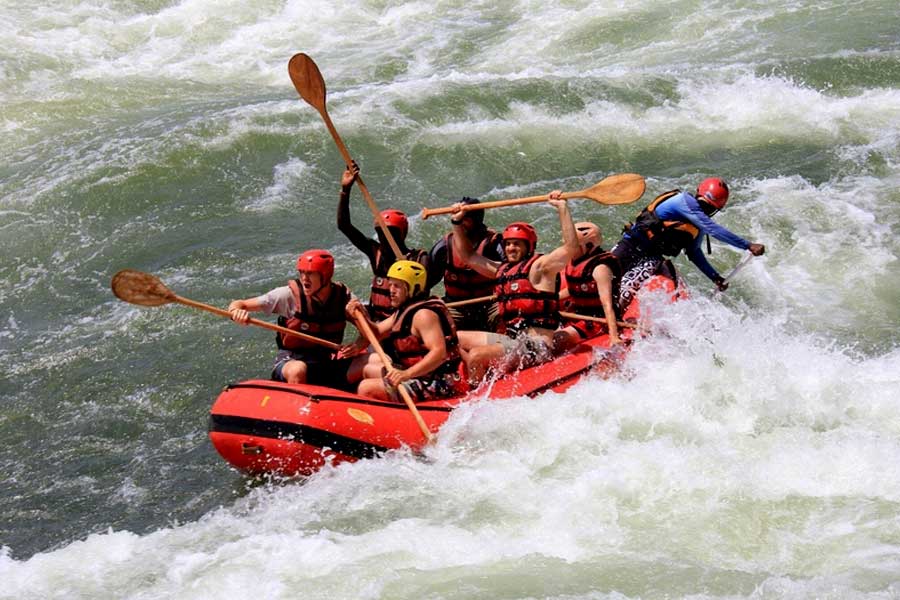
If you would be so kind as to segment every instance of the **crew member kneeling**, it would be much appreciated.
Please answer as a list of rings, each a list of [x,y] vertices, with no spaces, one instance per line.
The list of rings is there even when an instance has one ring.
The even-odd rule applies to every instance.
[[[387,272],[391,307],[395,310],[389,317],[373,325],[376,336],[384,342],[383,347],[396,366],[385,366],[378,360],[372,360],[363,368],[364,379],[359,383],[358,394],[376,399],[400,401],[396,393],[397,386],[404,385],[415,401],[455,396],[466,392],[469,388],[460,356],[458,339],[453,321],[444,303],[439,298],[426,296],[426,270],[421,264],[406,259],[394,263]],[[347,308],[351,312],[362,305],[358,303]]]

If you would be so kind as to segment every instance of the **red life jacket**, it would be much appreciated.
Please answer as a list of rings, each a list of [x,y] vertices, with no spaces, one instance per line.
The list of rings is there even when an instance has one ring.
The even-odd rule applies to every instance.
[[[528,259],[514,264],[502,263],[498,269],[495,290],[497,297],[500,320],[508,333],[530,327],[537,327],[549,329],[555,329],[560,323],[558,293],[560,286],[560,279],[557,274],[555,291],[551,292],[537,290],[528,279],[531,266],[542,254],[534,254]]]
[[[345,308],[351,295],[349,289],[341,283],[331,282],[331,291],[327,301],[323,304],[316,304],[314,314],[310,310],[306,295],[302,293],[302,288],[298,280],[292,280],[288,282],[297,309],[290,318],[279,317],[278,324],[289,329],[324,339],[338,344],[342,342],[346,323]],[[279,333],[275,334],[278,348],[294,351],[302,351],[306,354],[315,354],[320,353],[325,357],[332,352],[327,348],[299,337]]]
[[[460,260],[453,255],[452,232],[444,237],[447,253],[446,265],[443,278],[445,290],[445,297],[447,301],[456,301],[493,295],[495,278],[487,277],[468,267]],[[501,235],[488,228],[487,233],[475,249],[475,253],[485,256],[485,252],[498,244]]]
[[[596,282],[593,277],[593,271],[598,265],[605,264],[613,271],[613,288],[612,292],[613,304],[618,316],[618,306],[616,300],[618,296],[618,282],[621,274],[619,261],[610,253],[599,247],[595,247],[591,251],[569,263],[565,270],[565,278],[567,282],[569,295],[569,308],[574,312],[590,316],[604,317],[602,304],[600,300]]]
[[[428,352],[427,348],[419,337],[412,332],[412,323],[415,313],[421,310],[431,310],[438,316],[445,341],[447,354],[442,365],[428,376],[436,374],[456,371],[460,365],[460,356],[458,338],[454,324],[445,304],[439,298],[431,297],[423,300],[413,301],[401,309],[389,334],[385,344],[385,350],[398,365],[405,369],[410,367],[421,361]]]
[[[391,315],[394,311],[390,304],[390,296],[387,273],[390,267],[395,261],[392,254],[383,253],[380,247],[376,252],[376,266],[372,282],[369,303],[367,308],[371,318],[376,321],[380,321]],[[422,250],[410,249],[405,256],[405,259],[415,261],[425,265],[427,256],[426,252]]]
[[[662,202],[678,194],[681,190],[672,190],[656,197],[637,217],[634,224],[626,227],[628,232],[636,235],[641,244],[655,254],[675,257],[683,250],[690,247],[700,233],[698,228],[690,223],[675,220],[663,221],[657,216],[655,209]]]

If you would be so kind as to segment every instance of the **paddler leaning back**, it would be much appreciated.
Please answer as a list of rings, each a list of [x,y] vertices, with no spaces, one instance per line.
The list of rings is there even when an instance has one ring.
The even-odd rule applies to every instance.
[[[724,206],[728,196],[728,186],[719,178],[704,179],[695,194],[675,191],[660,195],[628,226],[622,239],[608,252],[602,248],[603,236],[598,225],[588,222],[574,223],[567,202],[558,189],[547,194],[547,201],[558,213],[563,244],[545,255],[537,251],[537,233],[530,223],[514,222],[498,233],[484,225],[484,212],[477,199],[466,197],[452,207],[451,230],[427,253],[404,246],[409,223],[400,211],[383,211],[380,216],[400,242],[401,260],[387,260],[389,250],[378,227],[379,241],[369,240],[349,223],[349,195],[359,171],[355,164],[343,173],[337,220],[341,230],[370,258],[375,278],[367,307],[345,285],[334,280],[334,256],[322,249],[307,250],[297,259],[297,277],[260,296],[234,301],[228,307],[233,321],[246,325],[252,311],[278,315],[279,325],[306,335],[302,338],[279,333],[271,378],[278,381],[326,386],[381,400],[399,401],[397,390],[401,385],[415,402],[461,395],[491,377],[544,362],[588,339],[608,333],[610,346],[622,343],[618,324],[635,293],[634,281],[655,274],[677,279],[669,259],[683,251],[723,290],[728,286],[703,257],[698,238],[704,233],[760,256],[764,251],[762,244],[750,243],[710,220]],[[376,341],[362,335],[353,342],[342,345],[347,319],[364,319]],[[370,351],[370,341],[382,346],[391,364]],[[444,280],[445,298],[430,295],[430,289]],[[560,307],[573,311],[578,318],[563,318]],[[318,345],[309,336],[322,339]]]

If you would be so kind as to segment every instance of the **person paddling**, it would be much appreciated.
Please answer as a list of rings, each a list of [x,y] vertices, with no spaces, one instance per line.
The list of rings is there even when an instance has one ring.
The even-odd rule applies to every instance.
[[[729,197],[729,187],[722,178],[710,177],[702,181],[694,194],[676,189],[660,195],[640,213],[633,224],[628,224],[619,242],[610,251],[621,262],[623,274],[620,284],[620,306],[626,307],[644,282],[662,267],[665,256],[676,256],[683,251],[692,262],[723,292],[729,285],[708,261],[702,250],[702,240],[705,235],[711,236],[732,246],[744,250],[748,250],[756,257],[765,253],[764,245],[750,242],[714,222],[711,217],[724,208]]]
[[[278,325],[341,345],[346,323],[345,306],[355,298],[345,284],[333,281],[334,257],[326,250],[312,249],[301,254],[296,263],[298,277],[289,281],[287,285],[275,288],[260,296],[230,302],[228,309],[233,321],[246,325],[250,319],[249,313],[256,312],[278,315]],[[291,383],[306,383],[347,389],[348,370],[351,364],[351,358],[337,358],[332,350],[299,337],[278,333],[275,338],[278,348],[271,376],[273,380]]]
[[[495,285],[495,278],[486,276],[471,268],[453,252],[453,237],[456,233],[452,231],[434,244],[429,253],[429,287],[432,287],[443,279],[445,291],[444,301],[450,303],[491,296]],[[501,261],[503,257],[503,244],[501,235],[484,224],[484,210],[467,210],[459,221],[451,224],[460,226],[474,252],[494,261]],[[499,311],[496,302],[485,302],[449,308],[458,329],[471,330],[495,330]],[[460,202],[465,205],[478,205],[480,200],[464,196]]]
[[[602,248],[603,237],[599,226],[590,222],[578,222],[575,226],[580,248],[579,254],[568,263],[564,272],[566,282],[567,310],[580,315],[606,318],[606,324],[587,319],[569,320],[554,334],[554,354],[563,353],[583,340],[594,337],[608,330],[610,346],[622,343],[618,333],[617,319],[621,316],[618,307],[618,280],[622,272],[618,259]]]
[[[549,196],[549,203],[558,210],[564,244],[548,254],[536,253],[537,233],[529,223],[516,222],[507,226],[502,235],[505,259],[501,261],[491,260],[475,252],[463,231],[461,203],[451,217],[454,228],[453,247],[460,259],[482,275],[496,278],[495,289],[499,309],[500,333],[481,331],[461,331],[459,335],[462,348],[467,351],[470,376],[478,382],[490,367],[497,367],[508,370],[532,365],[549,358],[553,335],[560,322],[558,296],[560,285],[560,273],[580,249],[566,200],[560,198],[561,192],[555,189]]]
[[[457,333],[448,310],[441,300],[427,294],[426,269],[418,262],[402,260],[394,263],[387,272],[392,313],[388,318],[371,325],[376,337],[384,341],[383,349],[395,364],[391,366],[383,365],[376,355],[372,355],[363,371],[363,378],[358,387],[357,394],[377,399],[399,401],[395,394],[397,386],[403,385],[416,402],[465,394],[469,388],[464,366],[461,360]],[[348,305],[348,312],[352,313],[361,304],[357,301]]]
[[[367,308],[369,315],[375,320],[382,320],[392,313],[389,295],[387,270],[400,257],[395,257],[381,227],[375,222],[377,241],[368,237],[353,225],[350,219],[349,200],[352,187],[359,173],[359,167],[354,163],[352,167],[345,170],[342,176],[340,194],[337,213],[337,227],[355,247],[364,253],[369,260],[373,273],[373,277],[369,302]],[[405,241],[409,228],[407,216],[401,211],[394,209],[390,209],[379,212],[397,244],[404,258],[418,262],[427,268],[428,264],[427,254],[423,250],[407,248]]]

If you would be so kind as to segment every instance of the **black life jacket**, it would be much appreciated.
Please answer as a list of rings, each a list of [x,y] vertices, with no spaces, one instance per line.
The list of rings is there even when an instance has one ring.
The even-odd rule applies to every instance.
[[[662,202],[680,193],[680,190],[672,190],[656,197],[653,202],[640,213],[633,224],[626,225],[626,231],[637,239],[639,244],[646,250],[655,255],[676,256],[682,251],[692,246],[695,240],[700,234],[699,229],[690,223],[675,220],[671,221],[663,221],[657,216],[655,209]]]
[[[620,263],[616,257],[599,247],[595,247],[591,251],[580,257],[569,262],[565,270],[565,277],[569,294],[569,308],[574,312],[590,316],[604,317],[603,309],[596,282],[593,277],[593,272],[596,267],[602,264],[607,265],[613,273],[612,288],[613,305],[618,316],[618,284],[621,273]]]
[[[428,352],[427,348],[419,337],[412,332],[412,323],[415,313],[421,310],[430,310],[438,316],[446,345],[447,355],[442,364],[433,373],[444,373],[458,370],[461,361],[458,338],[454,324],[445,304],[439,299],[435,297],[430,297],[425,299],[411,302],[401,308],[384,346],[386,351],[400,367],[406,369],[421,361]]]
[[[495,278],[487,277],[468,267],[453,255],[452,232],[444,237],[447,253],[446,264],[443,278],[445,290],[445,297],[447,301],[456,301],[492,295],[495,282]],[[484,256],[487,250],[497,245],[502,236],[489,228],[487,233],[475,249],[476,253]]]
[[[392,254],[384,253],[379,247],[376,251],[376,265],[372,282],[369,303],[367,308],[371,318],[376,321],[380,321],[391,315],[394,311],[390,304],[390,294],[387,273],[390,267],[396,260]],[[424,250],[409,249],[404,258],[425,265],[427,261],[427,254]]]
[[[288,282],[297,309],[290,318],[279,317],[278,324],[289,329],[324,339],[338,344],[342,342],[346,323],[345,308],[351,296],[349,289],[341,283],[330,282],[331,291],[327,301],[323,304],[315,304],[315,313],[312,313],[299,281],[295,279]],[[276,342],[279,348],[294,351],[302,351],[307,354],[318,353],[326,356],[332,352],[327,348],[299,337],[286,335],[279,332],[276,336]]]
[[[519,331],[528,327],[537,327],[549,329],[556,329],[560,322],[558,293],[560,286],[560,278],[557,274],[554,292],[543,291],[536,289],[529,280],[529,273],[532,266],[542,254],[534,254],[529,259],[513,264],[503,262],[498,269],[495,289],[498,305],[500,320],[507,332]]]

